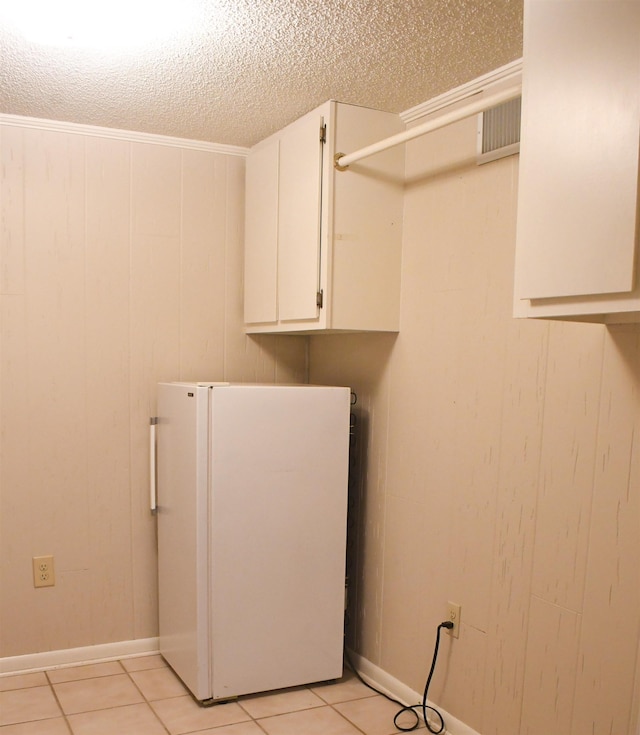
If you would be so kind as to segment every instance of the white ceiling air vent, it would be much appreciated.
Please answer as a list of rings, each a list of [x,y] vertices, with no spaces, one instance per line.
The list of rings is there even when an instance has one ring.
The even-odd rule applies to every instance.
[[[477,163],[482,164],[514,154],[519,152],[521,112],[521,97],[518,97],[486,110],[478,115],[478,150]]]

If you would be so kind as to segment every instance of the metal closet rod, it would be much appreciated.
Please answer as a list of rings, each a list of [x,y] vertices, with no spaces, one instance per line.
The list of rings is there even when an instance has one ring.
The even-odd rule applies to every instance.
[[[483,96],[478,99],[452,111],[441,115],[422,124],[387,138],[348,154],[338,152],[334,156],[334,165],[337,170],[342,171],[347,170],[350,164],[384,150],[477,114],[521,95],[521,85],[516,85],[490,95]]]

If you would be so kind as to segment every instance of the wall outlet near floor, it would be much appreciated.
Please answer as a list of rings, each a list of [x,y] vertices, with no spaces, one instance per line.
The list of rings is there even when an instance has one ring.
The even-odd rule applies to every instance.
[[[454,627],[449,629],[447,631],[452,638],[459,638],[459,630],[461,614],[461,605],[449,601],[447,604],[447,614],[446,619],[454,624]]]
[[[54,557],[50,555],[48,556],[41,556],[33,557],[32,561],[33,565],[33,575],[34,587],[46,587],[55,585],[54,564]]]

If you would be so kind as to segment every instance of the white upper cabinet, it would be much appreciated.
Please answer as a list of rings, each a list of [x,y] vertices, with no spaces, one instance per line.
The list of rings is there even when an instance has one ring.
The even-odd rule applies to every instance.
[[[640,317],[640,289],[636,275],[639,138],[640,134],[640,2],[630,1],[525,0],[522,128],[520,162],[514,311],[516,316],[582,318],[608,322],[635,320]]]
[[[278,186],[279,140],[272,140],[268,145],[256,150],[247,158],[245,196],[247,201],[252,202],[252,217],[246,217],[245,226],[244,301],[245,322],[274,322],[277,317],[277,287]]]
[[[351,165],[345,172],[334,169],[335,152],[349,153],[405,129],[397,115],[330,101],[258,144],[250,152],[247,160],[245,250],[245,323],[247,332],[385,331],[399,330],[399,310],[404,168],[404,146],[398,146]]]

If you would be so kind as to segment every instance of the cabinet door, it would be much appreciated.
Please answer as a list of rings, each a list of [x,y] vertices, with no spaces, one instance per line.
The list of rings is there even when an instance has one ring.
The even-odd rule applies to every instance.
[[[278,296],[280,321],[295,321],[317,319],[318,309],[316,300],[319,287],[320,261],[320,227],[322,180],[322,143],[319,136],[323,119],[317,110],[304,116],[286,128],[280,139],[280,148],[278,266]]]
[[[640,2],[584,2],[529,0],[525,6],[523,114],[518,213],[518,246],[516,276],[516,299],[534,299],[629,292],[633,288],[636,230],[640,105]]]
[[[245,261],[244,266],[244,317],[246,323],[276,322],[277,318],[277,270],[278,248],[278,200],[279,140],[272,140],[263,146],[251,150],[247,158],[246,171]]]

